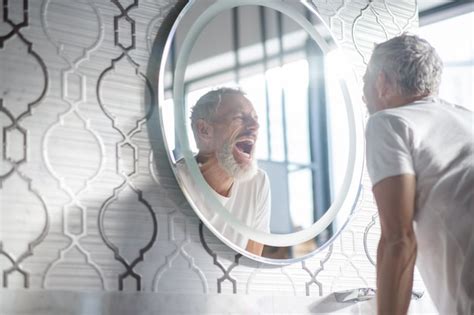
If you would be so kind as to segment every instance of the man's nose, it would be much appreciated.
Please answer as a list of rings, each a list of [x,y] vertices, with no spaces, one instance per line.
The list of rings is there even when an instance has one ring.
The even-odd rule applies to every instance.
[[[249,117],[249,119],[247,121],[247,129],[253,130],[254,131],[258,131],[259,127],[258,119],[253,117]]]

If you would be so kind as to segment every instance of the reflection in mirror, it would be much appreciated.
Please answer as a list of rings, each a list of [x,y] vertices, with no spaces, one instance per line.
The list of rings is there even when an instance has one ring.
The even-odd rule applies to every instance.
[[[211,187],[215,197],[239,220],[248,226],[263,232],[270,232],[270,186],[267,175],[257,165],[255,157],[255,151],[259,128],[258,117],[252,104],[241,90],[228,88],[222,88],[208,92],[200,97],[192,109],[191,118],[191,127],[197,148],[195,159],[206,182]],[[226,222],[218,217],[203,204],[200,209],[209,222],[227,239],[238,246],[256,255],[262,255],[263,245],[250,240],[240,233],[236,233]],[[178,173],[184,178],[189,171],[185,167],[184,160],[178,160],[177,166]],[[191,181],[187,181],[187,186],[192,185]]]
[[[280,12],[263,6],[250,5],[238,7],[222,12],[212,19],[200,34],[192,49],[185,72],[185,101],[189,141],[203,176],[218,198],[237,219],[254,228],[276,234],[286,234],[306,229],[323,216],[338,194],[344,180],[349,156],[349,116],[336,72],[339,62],[336,54],[325,54],[319,45],[294,21]],[[180,153],[180,146],[174,134],[175,116],[172,94],[175,59],[180,49],[181,42],[197,17],[205,11],[212,1],[197,1],[179,23],[166,64],[164,83],[166,103],[161,105],[163,127],[168,148],[180,182],[195,208],[225,241],[256,255],[277,259],[288,259],[305,256],[324,246],[346,223],[353,209],[341,210],[333,222],[319,235],[305,243],[289,247],[264,246],[237,232],[205,205],[205,200],[199,201],[199,192],[187,170]],[[318,18],[301,5],[294,6],[311,21]]]

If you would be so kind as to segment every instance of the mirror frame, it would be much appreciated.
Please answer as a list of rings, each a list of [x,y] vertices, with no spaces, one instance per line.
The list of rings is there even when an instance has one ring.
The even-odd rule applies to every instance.
[[[363,170],[365,147],[363,133],[363,121],[360,111],[360,103],[354,101],[356,83],[354,73],[351,66],[347,63],[340,67],[338,77],[348,116],[349,142],[349,153],[347,169],[341,189],[326,213],[310,227],[304,230],[287,234],[274,234],[258,231],[245,225],[234,217],[217,199],[202,175],[191,151],[187,135],[187,127],[185,113],[184,90],[184,76],[189,56],[195,41],[206,25],[222,11],[245,5],[259,5],[278,11],[290,18],[304,29],[321,48],[326,57],[330,53],[339,58],[338,63],[343,62],[343,54],[334,39],[329,29],[310,1],[301,0],[290,4],[284,1],[248,0],[217,1],[210,5],[195,21],[185,37],[177,58],[173,83],[173,95],[174,111],[176,116],[175,132],[186,164],[196,185],[200,188],[208,205],[230,224],[233,229],[249,238],[266,245],[277,246],[291,246],[299,244],[314,238],[328,227],[341,210],[348,212],[346,221],[338,231],[323,245],[307,255],[296,258],[279,260],[253,255],[224,238],[206,219],[193,200],[192,195],[177,171],[174,162],[174,157],[168,146],[163,120],[163,106],[165,98],[164,76],[172,42],[175,41],[178,25],[198,0],[190,0],[180,11],[169,32],[159,61],[158,86],[158,103],[160,114],[160,126],[169,161],[172,169],[183,193],[197,215],[205,224],[209,230],[228,246],[246,256],[265,263],[281,265],[303,260],[328,247],[347,225],[353,215],[362,188],[361,181]],[[301,13],[295,9],[294,5],[302,5],[311,12],[316,21],[310,22]]]

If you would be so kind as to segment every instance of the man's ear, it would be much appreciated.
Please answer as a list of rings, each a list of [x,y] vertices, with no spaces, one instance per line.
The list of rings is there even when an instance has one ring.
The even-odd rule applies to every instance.
[[[213,127],[206,121],[202,119],[198,119],[196,122],[196,129],[198,138],[202,141],[206,142],[206,143],[213,139]]]
[[[386,94],[388,90],[388,85],[387,78],[383,72],[384,71],[380,71],[377,76],[376,79],[375,83],[375,87],[377,94],[378,99],[383,99]]]
[[[378,75],[375,83],[375,87],[377,94],[378,99],[384,104],[379,104],[383,106],[387,105],[396,93],[394,89],[394,85],[393,84],[383,71],[380,71]]]

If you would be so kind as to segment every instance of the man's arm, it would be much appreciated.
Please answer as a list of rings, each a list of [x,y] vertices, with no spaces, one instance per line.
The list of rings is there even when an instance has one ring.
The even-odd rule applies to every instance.
[[[410,303],[413,281],[413,275],[416,258],[417,246],[413,228],[413,222],[415,202],[416,180],[414,175],[400,175],[383,179],[372,188],[378,208],[381,227],[381,236],[377,253],[377,302],[378,314],[406,314]]]
[[[256,229],[265,232],[270,233],[270,224],[271,202],[271,197],[270,184],[268,176],[265,172],[259,187],[259,191],[258,202],[256,210],[255,225]],[[246,250],[256,255],[261,256],[263,251],[264,245],[252,240],[248,240]]]

